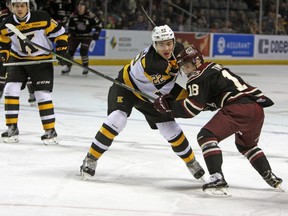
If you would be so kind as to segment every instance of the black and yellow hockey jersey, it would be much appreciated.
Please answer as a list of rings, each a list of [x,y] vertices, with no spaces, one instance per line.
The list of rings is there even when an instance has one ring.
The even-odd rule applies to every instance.
[[[165,94],[170,93],[174,86],[178,73],[179,69],[176,62],[175,58],[172,56],[168,61],[159,55],[156,51],[153,46],[151,46],[146,48],[138,55],[128,64],[124,67],[122,77],[123,82],[127,85],[151,96],[152,97],[157,98],[157,95]],[[181,43],[176,43],[174,50],[174,56],[177,56],[184,47]],[[135,93],[138,98],[145,100],[139,94]],[[179,95],[180,91],[174,94]]]
[[[25,35],[26,35],[28,39],[35,43],[40,45],[52,51],[53,47],[52,41],[61,47],[68,46],[68,37],[66,33],[65,34],[65,29],[54,20],[50,16],[47,12],[43,11],[32,11],[27,14],[25,21],[17,19],[16,15],[12,14],[3,21],[0,26],[0,53],[3,52],[10,53],[10,55],[20,60],[31,60],[50,59],[54,56],[48,52],[34,46],[23,41],[12,32],[4,25],[7,23],[11,23]]]

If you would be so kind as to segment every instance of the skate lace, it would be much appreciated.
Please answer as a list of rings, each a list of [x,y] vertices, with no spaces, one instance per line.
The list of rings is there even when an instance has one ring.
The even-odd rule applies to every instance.
[[[270,186],[274,187],[280,184],[281,182],[282,184],[282,179],[278,178],[277,176],[272,173],[272,171],[268,170],[270,171],[266,171],[263,176],[263,178]]]
[[[18,135],[17,128],[18,127],[13,126],[9,126],[7,130],[7,133],[9,137],[11,136]]]
[[[96,161],[87,157],[86,157],[84,161],[84,166],[83,164],[84,169],[90,169],[95,170],[96,166]]]
[[[51,138],[55,137],[55,132],[57,132],[53,129],[48,129],[50,130],[46,130],[43,136],[48,137],[46,138]]]

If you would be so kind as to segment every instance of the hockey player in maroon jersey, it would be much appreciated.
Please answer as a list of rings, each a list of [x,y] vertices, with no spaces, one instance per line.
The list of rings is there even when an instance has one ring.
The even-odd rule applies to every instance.
[[[177,62],[180,68],[181,73],[185,74],[188,78],[186,86],[189,96],[185,99],[177,101],[172,101],[169,95],[163,95],[156,99],[153,106],[160,112],[169,113],[176,118],[192,118],[202,111],[211,110],[219,110],[214,116],[200,131],[197,137],[198,142],[202,150],[204,157],[210,176],[209,182],[203,185],[203,190],[208,193],[222,195],[222,193],[228,186],[221,168],[222,164],[222,153],[218,143],[231,135],[235,134],[235,143],[239,152],[245,156],[257,171],[270,186],[276,188],[282,183],[282,179],[275,176],[264,153],[258,146],[259,138],[264,119],[263,107],[273,106],[273,102],[262,93],[259,89],[248,84],[240,77],[221,65],[211,62],[205,62],[202,53],[197,49],[193,47],[188,47],[177,56]]]
[[[160,134],[168,141],[173,150],[185,163],[192,175],[197,179],[201,178],[204,174],[204,170],[197,161],[193,151],[188,141],[181,128],[171,116],[166,114],[159,114],[154,108],[152,102],[138,94],[130,91],[120,86],[113,84],[110,88],[108,95],[108,117],[103,123],[92,142],[91,146],[87,155],[83,161],[83,164],[80,169],[83,178],[94,176],[98,159],[108,150],[116,136],[124,129],[128,118],[134,108],[141,112],[145,117],[148,123],[152,129],[158,129]],[[119,72],[117,80],[124,83],[132,88],[139,90],[155,98],[160,94],[170,93],[177,99],[185,98],[187,95],[187,91],[175,83],[178,73],[178,69],[174,55],[176,55],[184,48],[182,44],[175,42],[174,33],[168,25],[156,26],[152,32],[152,38],[153,44],[147,47],[128,64],[123,67]]]
[[[53,49],[52,41],[56,43],[56,53],[69,59],[68,46],[68,38],[64,28],[51,18],[47,12],[41,11],[30,11],[29,6],[29,0],[11,0],[12,8],[12,14],[3,21],[0,26],[0,62],[14,62],[14,63],[26,61],[48,60],[53,58],[53,55],[45,50],[39,49],[23,41],[16,35],[6,28],[5,24],[9,23],[15,26],[33,42],[39,44],[48,49]],[[19,142],[18,136],[19,134],[17,123],[20,106],[20,92],[30,76],[32,83],[35,94],[43,129],[46,131],[40,138],[46,144],[53,144],[57,143],[57,134],[55,128],[55,122],[54,107],[51,93],[53,89],[54,72],[52,63],[45,63],[37,65],[12,66],[7,68],[6,84],[4,89],[6,126],[8,126],[8,130],[1,134],[4,142]],[[61,59],[58,59],[59,64],[63,65],[68,64]]]
[[[102,28],[102,23],[98,17],[94,14],[88,10],[88,3],[84,1],[80,1],[77,6],[77,10],[70,16],[68,26],[69,40],[69,50],[70,56],[74,56],[74,55],[80,43],[80,52],[82,63],[84,66],[88,67],[89,63],[89,58],[88,54],[90,43],[91,45],[92,40],[98,40],[100,32]],[[68,75],[71,69],[71,67],[66,66],[62,71],[62,75]],[[85,70],[81,73],[84,75],[88,75],[88,70]]]

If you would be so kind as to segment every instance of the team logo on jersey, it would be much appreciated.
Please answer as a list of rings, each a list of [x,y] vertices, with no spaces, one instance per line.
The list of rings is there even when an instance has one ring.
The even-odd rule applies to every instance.
[[[123,103],[123,96],[118,96],[117,99],[117,103]]]

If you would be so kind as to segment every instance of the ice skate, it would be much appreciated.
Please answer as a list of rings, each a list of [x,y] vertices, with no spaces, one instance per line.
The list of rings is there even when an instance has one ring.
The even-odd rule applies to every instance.
[[[29,93],[29,97],[28,102],[30,105],[31,106],[36,106],[36,99],[34,93]]]
[[[80,168],[80,172],[82,179],[82,180],[86,180],[94,176],[95,174],[96,167],[97,163],[97,159],[92,155],[89,153],[87,153],[87,155],[83,161],[83,163],[81,167]]]
[[[228,191],[228,185],[224,178],[223,174],[221,173],[215,173],[211,175],[207,183],[202,186],[202,188],[205,193],[206,194],[210,196],[219,197],[224,197],[231,196],[229,192]]]
[[[272,187],[275,188],[280,188],[278,189],[283,190],[281,187],[281,183],[284,181],[280,178],[279,178],[274,174],[273,174],[271,170],[268,170],[264,172],[262,176],[265,181]]]
[[[88,75],[88,70],[86,69],[84,69],[82,73],[82,75]]]
[[[53,128],[54,129],[45,130],[45,131],[44,135],[41,136],[41,140],[43,141],[45,145],[49,145],[58,144],[57,134],[55,129]]]
[[[7,143],[18,143],[19,141],[19,136],[18,138],[19,132],[19,131],[17,127],[17,125],[9,125],[7,131],[6,131],[0,135],[2,136],[4,142]]]
[[[205,174],[205,171],[204,170],[198,162],[199,161],[195,161],[197,160],[195,159],[187,163],[186,164],[186,165],[189,170],[194,177],[194,178],[199,179]]]
[[[71,66],[67,66],[67,64],[64,69],[61,71],[61,75],[69,75],[69,74],[71,70]]]

